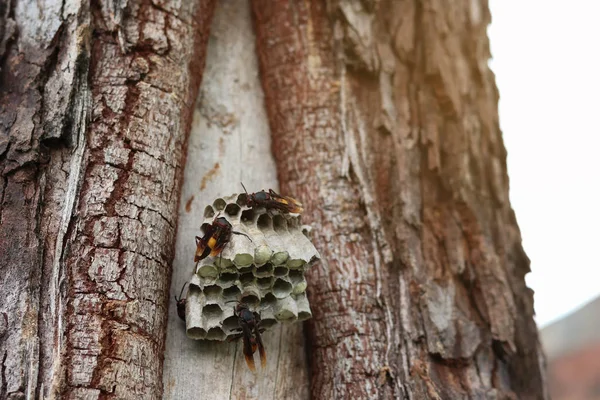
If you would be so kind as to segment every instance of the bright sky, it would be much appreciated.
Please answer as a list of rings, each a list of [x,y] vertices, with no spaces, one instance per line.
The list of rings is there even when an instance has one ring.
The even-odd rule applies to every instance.
[[[532,272],[526,276],[528,285],[535,291],[536,321],[541,327],[581,306],[600,294],[600,119],[600,22],[600,2],[596,0],[575,0],[568,2],[552,0],[489,0],[493,23],[489,29],[493,59],[490,64],[495,73],[500,93],[500,120],[508,155],[508,168],[510,180],[510,197],[522,233],[524,247],[532,263]]]

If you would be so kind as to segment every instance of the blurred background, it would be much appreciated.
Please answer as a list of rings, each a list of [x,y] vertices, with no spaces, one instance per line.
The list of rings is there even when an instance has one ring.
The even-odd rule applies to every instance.
[[[600,227],[600,129],[599,111],[600,107],[600,25],[597,20],[600,13],[600,2],[593,0],[576,0],[568,2],[533,0],[489,0],[493,23],[488,30],[493,58],[490,65],[495,74],[500,93],[500,121],[507,150],[511,200],[522,234],[524,247],[531,261],[532,272],[527,277],[527,283],[534,291],[536,318],[548,359],[552,399],[600,399],[600,236],[597,231]]]

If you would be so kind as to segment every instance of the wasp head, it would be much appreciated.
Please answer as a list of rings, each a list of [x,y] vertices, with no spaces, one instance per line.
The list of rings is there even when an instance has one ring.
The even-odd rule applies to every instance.
[[[187,299],[182,296],[184,289],[187,284],[187,281],[183,286],[181,290],[179,298],[176,297],[178,296],[174,296],[176,301],[177,315],[178,313],[179,318],[185,321],[185,311],[186,303]]]

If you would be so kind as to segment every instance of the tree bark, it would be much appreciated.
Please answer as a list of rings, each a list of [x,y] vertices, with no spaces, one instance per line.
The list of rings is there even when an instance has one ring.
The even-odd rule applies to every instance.
[[[215,1],[72,1],[60,3],[11,0],[0,3],[0,390],[0,399],[200,398],[408,398],[547,398],[544,360],[533,319],[532,294],[523,281],[529,265],[509,201],[505,151],[498,122],[497,89],[487,64],[490,54],[485,31],[490,19],[486,1],[336,0],[323,1],[253,0],[251,6],[244,0],[219,2],[209,57],[208,76],[194,109],[203,69],[205,48]],[[193,240],[205,205],[218,196],[240,191],[239,180],[257,188],[277,187],[275,164],[283,193],[300,198],[305,206],[304,222],[312,225],[313,239],[324,260],[310,271],[309,295],[314,316],[304,343],[301,325],[284,326],[265,333],[269,364],[266,371],[256,377],[247,371],[238,344],[201,343],[187,339],[171,300],[192,273]],[[271,128],[274,160],[266,156]],[[256,50],[252,47],[251,21],[256,30]],[[179,200],[186,151],[185,183]],[[189,152],[186,136],[192,126]]]
[[[161,376],[169,282],[185,141],[200,80],[212,4],[209,0],[178,4],[146,1],[42,2],[20,0],[5,2],[0,6],[1,107],[0,166],[2,181],[0,196],[0,261],[2,297],[0,301],[0,357],[2,361],[0,398],[160,398],[162,391]]]
[[[443,3],[435,1],[355,1],[301,2],[253,1],[262,78],[282,192],[302,198],[323,263],[310,273],[309,294],[314,314],[309,330],[312,372],[311,389],[313,398],[546,398],[544,362],[533,317],[532,292],[525,286],[524,276],[529,270],[529,261],[522,248],[520,234],[509,202],[505,152],[498,123],[497,106],[498,96],[492,72],[488,69],[489,45],[485,31],[490,19],[486,1]]]

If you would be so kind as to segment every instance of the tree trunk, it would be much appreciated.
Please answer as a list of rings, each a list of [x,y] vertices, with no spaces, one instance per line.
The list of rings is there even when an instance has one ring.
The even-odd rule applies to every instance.
[[[505,151],[498,122],[497,108],[498,94],[487,62],[490,56],[486,30],[490,17],[486,1],[443,3],[432,1],[355,1],[303,2],[253,1],[263,84],[282,192],[295,194],[307,205],[305,218],[313,223],[313,237],[325,261],[310,273],[309,294],[314,314],[309,331],[312,372],[311,390],[313,398],[546,398],[543,359],[533,318],[532,293],[523,282],[529,266],[509,199]]]
[[[506,158],[497,116],[498,93],[488,65],[489,46],[485,31],[490,19],[486,1],[457,2],[374,0],[291,1],[287,0],[107,1],[57,3],[11,0],[0,3],[0,356],[0,399],[41,398],[91,399],[304,398],[547,398],[544,363],[533,318],[532,294],[523,281],[530,268],[508,198]],[[312,225],[312,239],[324,259],[309,272],[309,296],[314,317],[308,324],[306,344],[300,324],[280,327],[265,333],[268,368],[255,377],[246,369],[239,344],[190,341],[170,299],[191,276],[193,247],[204,207],[217,196],[240,192],[240,180],[255,190],[277,186],[276,172],[283,192],[300,198],[306,208],[303,222]],[[198,94],[214,2],[217,6],[207,57],[206,78]]]
[[[0,196],[0,261],[2,296],[0,302],[0,356],[2,363],[0,398],[160,398],[162,391],[162,363],[170,273],[185,142],[200,81],[212,2],[199,0],[174,7],[171,2],[98,1],[57,3],[14,0],[0,4],[1,107],[0,166],[2,181]]]

